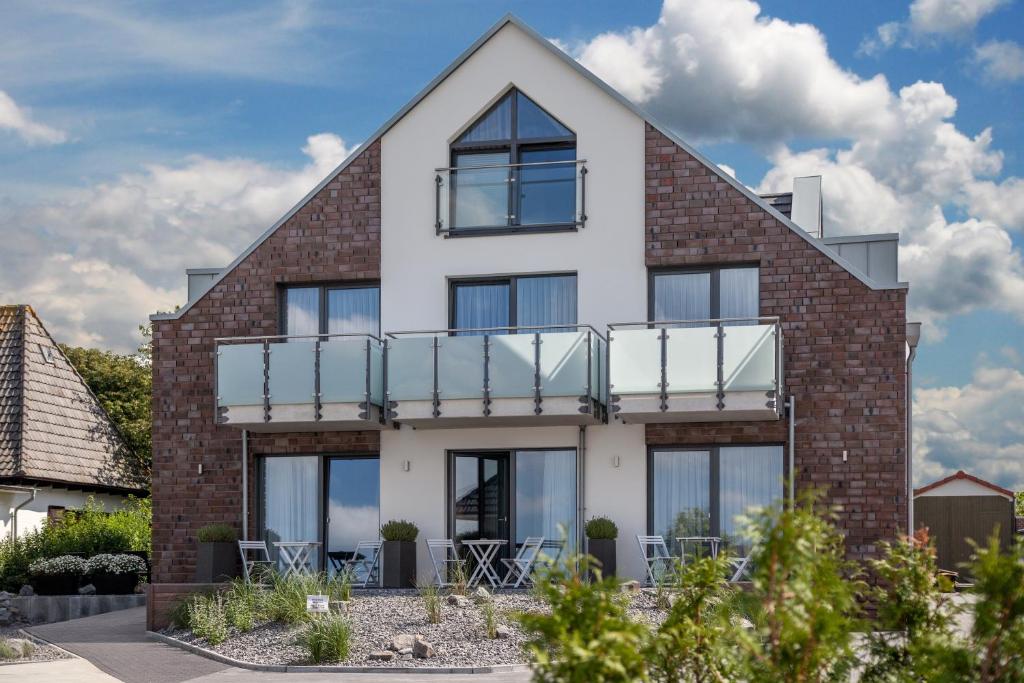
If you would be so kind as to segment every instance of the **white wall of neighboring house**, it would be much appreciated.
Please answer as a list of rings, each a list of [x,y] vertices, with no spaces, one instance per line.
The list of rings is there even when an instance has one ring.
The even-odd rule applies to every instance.
[[[947,483],[914,496],[916,497],[973,496],[997,496],[1008,498],[1010,497],[990,488],[966,479],[955,479]]]
[[[577,274],[578,320],[604,330],[607,323],[646,320],[647,273],[644,261],[644,202],[645,124],[640,118],[509,23],[382,137],[381,216],[381,328],[386,331],[448,328],[449,278],[572,271]],[[442,239],[435,234],[434,168],[449,166],[449,144],[465,126],[476,119],[513,84],[577,135],[577,158],[587,160],[586,227],[577,232]],[[413,430],[408,427],[381,433],[381,520],[409,518],[421,525],[421,538],[445,537],[445,454],[447,450],[539,448],[577,448],[577,427]],[[585,473],[585,518],[608,514],[620,527],[618,558],[621,575],[641,576],[643,571],[633,537],[646,532],[645,491],[646,451],[643,426],[613,424],[588,427]],[[420,577],[431,575],[427,553],[418,553]]]
[[[17,519],[18,527],[17,532],[20,536],[40,528],[47,517],[48,507],[53,506],[60,506],[69,510],[85,508],[89,498],[93,497],[97,503],[101,503],[106,511],[113,511],[123,506],[125,498],[121,496],[40,486],[37,491],[36,498],[18,511]],[[23,491],[0,491],[0,537],[9,538],[11,534],[14,508],[30,497],[30,493]]]

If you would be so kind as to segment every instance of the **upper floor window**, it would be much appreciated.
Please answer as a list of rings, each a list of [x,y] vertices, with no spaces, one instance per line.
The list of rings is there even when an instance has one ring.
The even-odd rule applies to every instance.
[[[660,271],[653,272],[651,277],[649,318],[652,322],[663,321],[704,321],[714,319],[745,318],[757,318],[759,314],[759,270],[757,266],[742,265]]]
[[[575,134],[514,87],[474,123],[451,146],[449,211],[451,229],[457,231],[568,227],[576,225],[579,217]]]
[[[451,326],[456,330],[488,330],[487,334],[503,334],[506,327],[527,327],[526,333],[541,331],[563,331],[558,325],[574,325],[577,321],[576,274],[560,275],[538,275],[456,281],[452,285]],[[464,334],[484,334],[480,331]]]
[[[282,333],[291,336],[330,334],[366,334],[379,335],[379,285],[360,284],[305,286],[290,286],[283,291]]]

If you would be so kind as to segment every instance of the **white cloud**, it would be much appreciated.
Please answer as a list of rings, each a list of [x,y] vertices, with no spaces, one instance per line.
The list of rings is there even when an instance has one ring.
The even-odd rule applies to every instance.
[[[983,76],[992,81],[1013,82],[1024,79],[1024,48],[1018,43],[1011,41],[1000,41],[992,40],[974,48],[974,61],[981,68]]]
[[[957,39],[969,36],[983,18],[1008,4],[1009,0],[915,0],[910,5],[908,17],[904,20],[887,22],[877,27],[874,34],[865,37],[858,49],[859,54],[874,56],[898,44],[905,48],[913,48],[934,43],[944,39]]]
[[[8,240],[0,275],[0,301],[32,304],[60,341],[128,351],[137,346],[137,326],[156,310],[169,310],[185,301],[185,267],[227,265],[240,251],[328,174],[351,151],[337,135],[325,133],[309,137],[303,151],[310,159],[301,169],[281,169],[250,159],[216,159],[195,155],[176,165],[152,165],[139,172],[120,176],[116,181],[61,193],[57,201],[25,205],[0,203],[0,224],[5,234],[18,235],[18,240]]]
[[[914,460],[915,484],[920,486],[961,469],[1013,490],[1024,490],[1024,423],[1020,418],[1024,397],[1024,373],[1008,367],[981,367],[976,370],[971,381],[963,386],[916,389],[914,399]]]
[[[67,141],[67,133],[34,120],[29,111],[19,106],[12,97],[0,89],[0,130],[8,130],[19,136],[25,141],[31,144],[58,144]]]

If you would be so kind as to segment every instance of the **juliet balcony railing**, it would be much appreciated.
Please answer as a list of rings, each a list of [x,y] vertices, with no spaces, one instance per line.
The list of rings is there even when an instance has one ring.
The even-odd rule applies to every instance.
[[[581,425],[601,423],[606,419],[607,345],[605,337],[587,325],[570,325],[557,327],[502,327],[498,328],[397,332],[386,335],[388,418],[419,428],[539,425]]]
[[[218,423],[259,432],[290,431],[362,430],[383,428],[383,340],[369,334],[334,334],[330,335],[242,337],[216,339],[215,373],[216,413]]]
[[[623,323],[610,325],[608,338],[610,383],[609,411],[623,421],[629,423],[689,422],[779,419],[782,408],[783,376],[782,330],[777,318],[733,318],[713,320]]]
[[[524,231],[583,228],[586,222],[586,160],[543,162],[452,167],[435,169],[435,228],[438,235],[501,233]]]

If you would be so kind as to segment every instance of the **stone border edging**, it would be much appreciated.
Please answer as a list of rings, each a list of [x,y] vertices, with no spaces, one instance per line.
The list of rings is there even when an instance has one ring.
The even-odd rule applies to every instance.
[[[259,664],[237,660],[196,645],[188,643],[163,634],[147,630],[146,633],[149,638],[212,660],[232,666],[249,670],[280,673],[367,673],[390,674],[481,674],[523,672],[530,670],[528,664],[512,664],[475,667],[378,667],[335,665],[285,665]]]

